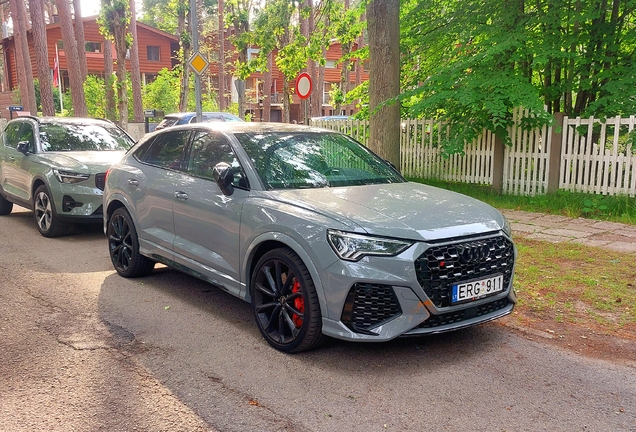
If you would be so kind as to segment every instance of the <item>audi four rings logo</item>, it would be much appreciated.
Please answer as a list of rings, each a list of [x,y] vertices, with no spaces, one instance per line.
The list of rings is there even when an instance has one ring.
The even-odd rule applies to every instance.
[[[480,245],[476,245],[458,248],[458,253],[461,263],[468,263],[476,261],[482,261],[489,257],[490,253],[490,247],[486,244],[482,244]]]

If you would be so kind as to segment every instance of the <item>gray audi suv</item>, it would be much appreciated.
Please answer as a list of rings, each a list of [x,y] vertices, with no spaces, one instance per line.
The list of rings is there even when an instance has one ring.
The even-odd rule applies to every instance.
[[[490,321],[511,313],[517,299],[512,285],[516,254],[508,222],[497,210],[477,200],[445,190],[407,181],[390,165],[345,134],[305,126],[261,123],[205,123],[174,127],[146,135],[107,175],[104,197],[104,225],[112,265],[122,277],[148,276],[157,261],[200,278],[250,303],[258,328],[269,345],[288,353],[316,348],[328,337],[357,341],[387,341],[397,337],[422,335],[454,330]]]

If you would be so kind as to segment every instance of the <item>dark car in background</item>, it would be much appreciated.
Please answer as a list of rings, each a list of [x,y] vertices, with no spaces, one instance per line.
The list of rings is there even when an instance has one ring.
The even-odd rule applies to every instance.
[[[196,122],[196,112],[187,112],[183,113],[167,114],[160,123],[156,126],[155,130],[160,130],[169,127],[187,124]],[[202,122],[243,122],[243,120],[237,116],[226,112],[202,112]]]
[[[102,218],[102,197],[107,169],[121,158],[134,143],[129,135],[110,121],[86,118],[41,117],[23,116],[8,122],[3,132],[0,147],[0,215],[10,215],[14,204],[33,210],[37,228],[44,237],[55,237],[69,233],[75,223],[100,222]]]
[[[516,253],[509,224],[501,213],[485,203],[460,194],[405,180],[393,167],[353,139],[341,133],[296,124],[248,123],[200,123],[174,127],[147,135],[109,170],[104,195],[104,230],[107,235],[110,258],[117,272],[124,277],[148,276],[157,261],[207,281],[250,303],[260,332],[270,345],[284,352],[297,352],[317,347],[326,336],[353,341],[382,342],[398,337],[446,332],[490,321],[511,313],[516,302],[513,275]]]

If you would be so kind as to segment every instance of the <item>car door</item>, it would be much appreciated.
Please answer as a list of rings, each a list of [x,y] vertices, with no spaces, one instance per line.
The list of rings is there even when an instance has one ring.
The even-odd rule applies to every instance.
[[[240,240],[241,212],[243,204],[249,195],[249,191],[244,172],[229,142],[223,135],[208,131],[195,131],[193,138],[185,172],[180,178],[175,191],[174,214],[175,235],[174,246],[175,261],[188,267],[193,268],[207,279],[238,296],[241,290],[240,278]],[[224,194],[214,180],[212,168],[219,162],[225,162],[234,168],[234,192],[229,196]]]
[[[2,187],[6,194],[24,202],[29,202],[31,199],[31,186],[33,178],[30,167],[33,162],[35,147],[35,139],[34,124],[28,121],[20,121],[8,124],[5,130],[3,152],[0,171],[2,176],[1,181]],[[17,148],[19,142],[28,142],[30,155],[26,155],[18,151]]]
[[[175,200],[175,188],[184,163],[183,156],[191,132],[187,130],[167,130],[152,141],[135,152],[134,156],[140,163],[138,170],[129,170],[122,179],[123,186],[135,209],[141,246],[151,253],[156,253],[171,259],[174,239],[173,204]]]

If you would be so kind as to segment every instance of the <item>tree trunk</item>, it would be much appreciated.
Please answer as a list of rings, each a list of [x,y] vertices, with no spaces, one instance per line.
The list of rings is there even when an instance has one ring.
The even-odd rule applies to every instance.
[[[325,73],[325,66],[321,65],[318,65],[317,77],[316,81],[317,101],[316,106],[317,104],[317,116],[323,116],[324,93]],[[326,48],[323,48],[323,58],[326,58]]]
[[[383,158],[400,168],[400,108],[398,103],[383,105],[387,101],[399,95],[400,86],[399,31],[399,0],[375,0],[368,3],[366,8],[369,37],[369,52],[371,73],[369,83],[369,101],[370,115],[369,148]]]
[[[77,41],[77,48],[78,58],[80,63],[80,67],[82,82],[84,82],[88,73],[87,66],[86,52],[84,30],[83,22],[81,14],[81,0],[73,0],[74,18],[74,29],[75,37]]]
[[[76,41],[74,33],[69,4],[67,0],[56,0],[57,7],[60,21],[60,25],[67,64],[67,70],[69,78],[74,115],[80,117],[86,117],[88,114],[84,92]]]
[[[14,24],[13,28],[16,52],[16,60],[18,83],[20,90],[21,102],[25,110],[30,112],[33,115],[37,115],[37,109],[35,97],[34,80],[28,45],[26,29],[27,27],[27,17],[23,13],[23,5],[19,3],[23,0],[10,0],[9,5]]]
[[[362,82],[362,73],[364,70],[364,63],[362,59],[358,58],[356,61],[355,70],[355,87],[360,86]],[[362,50],[364,47],[364,32],[358,37],[357,44],[357,50]],[[367,17],[363,14],[361,17],[361,20],[365,21]],[[356,101],[359,105],[360,100]]]
[[[32,24],[32,30],[40,89],[40,97],[43,116],[55,116],[55,109],[51,79],[51,71],[48,61],[48,53],[46,31],[46,26],[44,16],[43,0],[30,0],[30,12]]]
[[[283,76],[283,116],[282,123],[290,123],[290,90],[289,81]]]
[[[238,104],[238,109],[239,117],[243,119],[245,118],[246,99],[245,90],[245,81],[239,77],[235,84],[237,90]],[[249,22],[239,18],[240,15],[235,15],[238,16],[234,20],[234,27],[235,37],[249,32]],[[245,47],[240,49],[237,60],[239,64],[247,64],[247,47]]]
[[[132,44],[130,50],[131,78],[133,101],[133,114],[135,122],[144,122],[141,80],[140,64],[136,20],[135,0],[130,0],[130,10],[131,14],[130,25],[130,32],[132,36]]]
[[[318,73],[316,61],[311,58],[308,62],[308,73],[310,74],[313,84],[311,94],[309,101],[309,117],[316,117],[320,115],[321,101],[321,95],[322,89],[318,87],[317,83],[318,79]],[[308,20],[309,34],[313,33],[315,29],[315,10],[313,0],[308,0],[308,5],[310,12]]]
[[[349,90],[350,76],[350,60],[347,59],[341,62],[340,92],[345,101],[346,101],[346,95]],[[351,52],[351,43],[341,43],[342,57],[348,56]],[[340,115],[342,107],[339,102],[335,108],[335,113],[333,114]],[[346,102],[344,107],[346,108]]]
[[[273,54],[274,53],[270,52],[267,57],[267,71],[263,75],[264,80],[263,87],[262,111],[263,113],[262,117],[262,121],[267,122],[271,122],[271,109],[272,87],[272,72],[271,72],[273,64]]]
[[[104,73],[106,106],[105,108],[106,118],[112,121],[116,121],[116,113],[115,94],[113,86],[114,82],[113,71],[114,68],[112,56],[112,43],[110,39],[106,38],[104,42]]]
[[[180,97],[179,110],[183,112],[188,111],[188,101],[189,91],[190,71],[188,66],[188,62],[191,55],[190,28],[189,19],[186,23],[186,16],[189,16],[188,2],[184,0],[179,0],[178,23],[178,32],[180,40],[182,58],[182,70],[180,86]]]
[[[218,53],[219,58],[218,71],[218,92],[219,110],[224,111],[227,107],[227,102],[225,96],[226,92],[225,81],[225,38],[224,9],[224,0],[218,0],[218,24],[219,28],[218,35],[219,50]]]
[[[114,39],[117,61],[117,101],[119,116],[119,125],[122,129],[127,130],[128,122],[128,103],[127,80],[126,60],[127,46],[126,40],[127,32],[126,26],[122,24],[117,24],[114,29]],[[121,23],[124,19],[121,11],[118,11],[120,16],[116,19]]]

